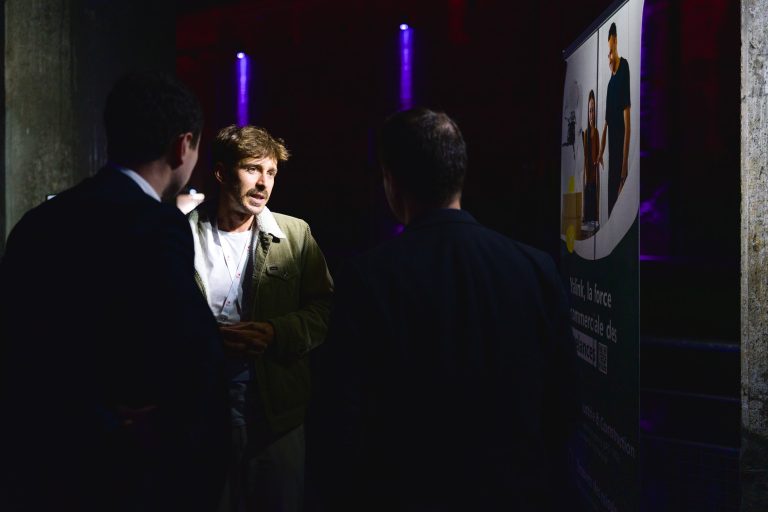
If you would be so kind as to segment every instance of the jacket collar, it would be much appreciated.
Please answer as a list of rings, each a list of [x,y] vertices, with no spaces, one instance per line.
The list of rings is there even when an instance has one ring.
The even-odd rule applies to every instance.
[[[438,208],[429,210],[423,213],[409,223],[405,228],[406,231],[418,229],[438,224],[451,223],[469,223],[476,224],[477,222],[473,216],[464,210],[448,208]]]
[[[255,226],[261,234],[268,234],[279,239],[284,239],[288,237],[279,226],[273,213],[265,206],[261,213],[256,218],[256,222]],[[213,225],[215,217],[216,205],[216,201],[206,201],[196,208],[199,221],[206,221]]]
[[[265,206],[261,213],[256,218],[258,228],[261,233],[267,233],[276,238],[283,239],[288,238],[281,229],[271,211]]]

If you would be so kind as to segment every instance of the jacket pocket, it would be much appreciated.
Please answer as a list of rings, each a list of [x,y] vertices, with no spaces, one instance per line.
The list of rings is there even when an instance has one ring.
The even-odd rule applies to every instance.
[[[259,296],[261,302],[260,306],[263,313],[267,318],[284,315],[296,311],[300,306],[300,278],[298,270],[292,265],[272,265],[266,266]]]
[[[295,278],[298,274],[296,268],[290,265],[268,265],[265,270],[265,275],[284,281],[290,281]]]

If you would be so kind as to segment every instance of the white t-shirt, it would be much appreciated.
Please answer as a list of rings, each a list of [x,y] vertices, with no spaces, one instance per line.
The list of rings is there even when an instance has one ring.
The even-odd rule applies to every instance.
[[[210,308],[219,323],[232,324],[240,321],[243,315],[243,283],[251,281],[244,275],[250,253],[251,242],[257,239],[251,229],[241,232],[233,232],[219,231],[214,222],[207,245],[209,249],[207,273],[208,292],[207,297]],[[249,364],[245,361],[227,360],[227,373],[230,380],[230,395],[232,423],[236,425],[244,425],[245,395],[246,384],[251,378]]]
[[[209,287],[208,294],[208,302],[211,310],[219,323],[228,324],[239,322],[242,316],[244,273],[249,256],[253,234],[250,229],[243,232],[232,232],[220,231],[214,227],[212,231],[212,243],[208,246],[215,252],[210,255],[211,264],[208,270],[207,282]]]

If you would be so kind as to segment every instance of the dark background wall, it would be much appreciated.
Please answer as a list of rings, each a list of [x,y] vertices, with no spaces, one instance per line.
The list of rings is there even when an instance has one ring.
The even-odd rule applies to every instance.
[[[177,29],[177,71],[201,96],[208,122],[193,187],[208,190],[211,160],[206,147],[216,129],[236,121],[235,54],[243,50],[253,60],[250,120],[285,139],[294,156],[280,171],[270,208],[308,219],[334,270],[347,257],[393,235],[395,224],[386,207],[375,162],[375,131],[385,116],[399,107],[398,25],[407,22],[413,29],[414,103],[444,110],[457,121],[467,139],[470,163],[463,205],[483,223],[559,257],[559,141],[565,65],[561,54],[612,2],[512,2],[501,0],[352,1],[266,1],[192,2],[179,14]],[[739,347],[739,3],[726,0],[645,0],[641,77],[641,462],[643,510],[735,510],[738,504]]]
[[[561,52],[606,6],[604,2],[582,2],[562,8],[524,3],[484,0],[372,1],[368,2],[299,0],[292,2],[230,2],[222,6],[197,8],[178,18],[178,71],[202,96],[209,121],[206,136],[235,119],[235,53],[242,50],[252,58],[251,121],[284,138],[294,155],[279,175],[271,208],[307,218],[332,261],[373,244],[390,234],[393,222],[384,204],[374,154],[375,131],[385,116],[398,108],[399,78],[398,43],[400,22],[413,27],[413,83],[415,103],[444,110],[457,120],[467,139],[471,162],[463,203],[479,220],[517,238],[557,253],[559,205],[555,187],[559,183],[558,140],[564,67]],[[210,162],[203,153],[192,184],[205,189]]]
[[[385,116],[399,107],[398,24],[409,23],[414,32],[414,103],[444,110],[458,121],[468,142],[471,163],[463,204],[482,222],[558,256],[558,205],[559,141],[564,65],[562,53],[611,2],[605,1],[521,3],[492,0],[367,1],[266,1],[192,2],[178,15],[177,70],[202,98],[207,117],[205,143],[218,128],[236,121],[235,53],[242,50],[251,57],[250,120],[285,139],[294,156],[279,175],[272,208],[308,218],[326,250],[343,254],[359,250],[388,236],[391,222],[381,194],[374,153],[375,131]],[[699,261],[717,265],[738,262],[738,167],[739,29],[738,6],[725,0],[646,0],[642,72],[642,101],[643,245],[644,261]],[[191,185],[206,190],[211,162],[205,145]]]

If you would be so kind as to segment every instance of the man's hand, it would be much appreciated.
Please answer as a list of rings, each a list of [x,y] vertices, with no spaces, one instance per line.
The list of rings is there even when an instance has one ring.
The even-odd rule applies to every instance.
[[[274,329],[270,323],[264,322],[239,322],[239,323],[228,325],[220,325],[219,329],[222,336],[225,353],[231,356],[240,357],[258,357],[262,355],[268,346],[274,339]]]

